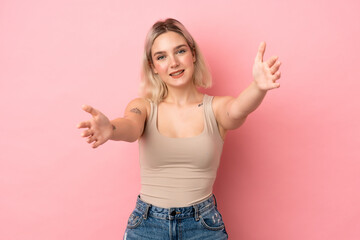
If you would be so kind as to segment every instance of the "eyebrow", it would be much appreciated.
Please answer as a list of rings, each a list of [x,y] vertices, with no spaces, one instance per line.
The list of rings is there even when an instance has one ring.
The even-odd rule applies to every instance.
[[[174,50],[176,50],[180,48],[186,46],[184,47],[188,46],[185,44],[181,44],[183,45],[180,45],[174,48]],[[162,54],[166,52],[164,51],[159,51],[155,53],[152,55],[155,56],[158,54]]]

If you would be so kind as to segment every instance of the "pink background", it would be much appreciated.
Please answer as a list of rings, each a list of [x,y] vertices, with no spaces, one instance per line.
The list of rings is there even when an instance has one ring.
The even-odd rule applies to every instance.
[[[135,204],[140,185],[137,143],[110,142],[94,151],[82,138],[75,124],[90,117],[79,108],[84,103],[93,105],[112,118],[122,115],[126,104],[138,95],[140,61],[146,32],[156,20],[168,17],[178,18],[186,26],[200,45],[214,75],[214,88],[205,92],[215,95],[238,95],[251,81],[251,68],[259,43],[264,39],[268,45],[265,58],[277,54],[282,62],[281,88],[270,92],[261,106],[240,129],[232,132],[227,137],[214,191],[231,239],[256,240],[360,240],[360,139],[359,63],[360,45],[360,2],[356,0],[328,1],[239,0],[235,1],[133,1],[35,0],[31,1],[1,0],[0,5],[0,160],[0,240],[76,240],[121,239],[126,226],[127,219]]]

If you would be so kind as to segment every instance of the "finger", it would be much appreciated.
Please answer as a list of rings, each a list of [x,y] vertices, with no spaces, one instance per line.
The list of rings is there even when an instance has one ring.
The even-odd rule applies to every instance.
[[[267,64],[270,69],[274,64],[275,64],[278,59],[278,56],[273,56],[265,62],[267,63]]]
[[[270,69],[271,74],[275,74],[279,69],[281,64],[282,63],[278,61],[274,64],[273,65]]]
[[[81,136],[84,137],[88,137],[92,135],[93,135],[93,134],[92,130],[88,129],[90,130],[86,130],[82,132]]]
[[[280,87],[280,83],[274,83],[272,89],[279,88]]]
[[[266,47],[266,43],[265,42],[261,42],[259,46],[256,58],[256,61],[263,62],[263,59]]]
[[[99,112],[94,108],[88,105],[82,105],[82,109],[87,112],[91,114],[93,117],[97,116]]]
[[[97,138],[95,136],[91,135],[88,139],[87,142],[90,143],[97,141]]]
[[[276,82],[276,79],[272,80],[275,81],[267,86],[269,86],[269,90],[273,89],[278,88],[280,87],[280,83]]]
[[[96,148],[102,144],[102,142],[101,141],[97,141],[91,146],[94,148]]]
[[[280,71],[276,72],[273,76],[273,80],[274,82],[279,79],[280,79],[281,75],[281,72]]]
[[[80,123],[77,125],[77,128],[90,128],[91,127],[91,123],[88,121],[84,121]]]
[[[95,148],[96,148],[106,142],[107,141],[103,141],[105,140],[101,137],[95,141],[92,147]]]

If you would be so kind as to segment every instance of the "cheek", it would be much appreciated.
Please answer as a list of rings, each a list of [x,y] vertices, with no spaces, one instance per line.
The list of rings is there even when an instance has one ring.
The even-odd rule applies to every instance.
[[[190,66],[194,64],[194,59],[192,55],[191,54],[187,56],[184,60],[184,61],[188,67],[189,66]]]
[[[165,62],[163,63],[158,64],[160,63],[158,63],[154,64],[155,68],[158,73],[162,73],[167,72],[168,67],[166,63]]]

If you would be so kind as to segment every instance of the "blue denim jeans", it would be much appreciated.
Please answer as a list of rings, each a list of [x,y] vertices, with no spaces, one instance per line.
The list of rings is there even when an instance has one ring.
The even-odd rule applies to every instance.
[[[197,240],[205,239],[208,240],[220,240],[229,239],[221,215],[217,209],[217,204],[214,194],[211,197],[198,204],[189,207],[177,208],[160,208],[144,202],[138,197],[135,210],[130,215],[124,236],[124,240]]]

